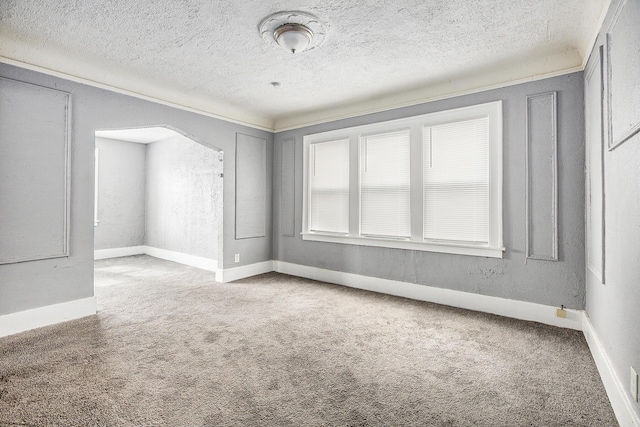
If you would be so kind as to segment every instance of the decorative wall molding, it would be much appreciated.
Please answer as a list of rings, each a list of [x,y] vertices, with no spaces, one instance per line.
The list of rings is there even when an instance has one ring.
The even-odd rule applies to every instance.
[[[506,317],[537,322],[559,327],[580,330],[582,326],[582,310],[567,310],[567,319],[555,317],[556,307],[533,303],[428,286],[404,282],[330,270],[279,261],[273,261],[275,271],[282,273],[345,286],[418,300],[471,310],[494,314]]]
[[[629,395],[626,391],[628,387],[625,387],[626,381],[621,381],[614,369],[611,361],[586,312],[583,312],[583,320],[582,329],[590,350],[593,357],[614,412],[621,427],[636,427],[640,426],[640,419],[634,411],[633,405],[629,399]]]
[[[236,137],[235,192],[235,240],[265,237],[266,231],[266,139],[238,133]]]
[[[36,308],[0,316],[0,337],[11,335],[37,328],[55,324],[96,314],[97,313],[95,296],[82,299]]]
[[[606,76],[608,139],[608,146],[611,151],[640,132],[640,75],[638,71],[640,67],[640,58],[637,54],[637,47],[640,43],[640,28],[638,24],[640,20],[640,3],[634,0],[622,0],[619,4],[606,34],[605,42],[606,46]],[[623,88],[617,80],[621,78],[625,83]],[[616,71],[614,75],[612,63],[616,63]],[[626,36],[619,36],[620,32]]]
[[[585,204],[586,221],[585,228],[585,258],[588,270],[604,285],[605,281],[606,240],[605,235],[606,231],[605,218],[605,126],[604,118],[605,106],[604,86],[604,48],[601,44],[592,54],[594,58],[585,70],[585,115],[589,115],[589,90],[592,84],[596,84],[600,96],[599,109],[599,120],[600,134],[597,141],[593,141],[588,132],[590,127],[586,125],[586,178],[585,187],[586,191]],[[593,209],[591,202],[594,190],[600,191],[600,232],[598,237],[599,241],[593,241],[595,236],[592,232]],[[599,245],[602,250],[599,258],[594,266],[591,257],[592,245]],[[598,143],[599,162],[593,162],[591,158],[591,147],[592,143]],[[595,166],[600,171],[600,180],[597,190],[591,186]],[[594,82],[594,75],[597,77]]]
[[[280,218],[280,232],[283,237],[293,237],[295,230],[295,176],[296,170],[295,163],[295,136],[282,141],[281,164],[281,189],[280,210],[279,214]],[[291,166],[285,168],[284,165]]]
[[[558,204],[557,147],[557,92],[553,91],[529,96],[526,97],[526,248],[526,258],[531,259],[553,261],[558,261],[558,215],[557,208]]]
[[[0,204],[6,205],[3,211],[6,221],[0,224],[0,240],[5,243],[0,248],[0,264],[5,264],[69,257],[71,194],[70,174],[71,138],[71,93],[0,76],[0,107],[3,111],[3,118],[0,122],[0,143],[6,144],[1,148],[6,162],[0,162],[3,175],[0,185]],[[38,209],[33,206],[32,199],[39,199]],[[29,176],[29,186],[25,187],[25,173]],[[26,187],[29,193],[28,197],[24,195]]]

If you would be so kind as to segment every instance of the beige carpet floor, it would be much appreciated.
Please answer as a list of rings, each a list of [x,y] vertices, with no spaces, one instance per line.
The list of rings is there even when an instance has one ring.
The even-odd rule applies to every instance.
[[[383,295],[272,273],[227,284],[215,283],[208,272],[144,256],[96,261],[96,293],[100,312],[94,316],[0,339],[0,426],[505,426],[613,426],[617,424],[583,335],[579,332]]]

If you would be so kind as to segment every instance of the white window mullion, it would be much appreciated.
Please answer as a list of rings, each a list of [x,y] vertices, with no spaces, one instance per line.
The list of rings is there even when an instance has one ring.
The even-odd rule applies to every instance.
[[[359,158],[358,154],[359,150],[359,139],[357,133],[352,133],[349,140],[350,142],[350,182],[350,199],[349,236],[360,236],[360,193]]]
[[[422,162],[423,152],[421,133],[422,127],[420,123],[414,123],[411,128],[411,241],[423,241],[423,217],[424,213],[423,206],[423,192],[422,188],[423,176]]]

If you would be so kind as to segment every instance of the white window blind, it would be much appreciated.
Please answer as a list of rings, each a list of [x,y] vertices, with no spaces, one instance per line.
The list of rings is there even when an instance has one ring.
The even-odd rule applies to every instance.
[[[490,197],[489,126],[489,117],[483,117],[423,128],[423,180],[424,204],[423,233],[424,239],[454,241],[474,243],[488,243],[490,234]]]
[[[360,158],[360,195],[361,199],[360,210],[360,235],[375,236],[399,238],[407,238],[411,235],[410,212],[410,134],[409,130],[361,137]]]
[[[309,187],[310,195],[310,230],[315,231],[335,233],[349,233],[349,139],[312,144],[310,154],[310,183]]]

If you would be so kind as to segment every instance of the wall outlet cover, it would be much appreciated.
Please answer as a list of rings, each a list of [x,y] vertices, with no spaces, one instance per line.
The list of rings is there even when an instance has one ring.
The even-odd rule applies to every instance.
[[[240,261],[240,254],[235,254],[235,263],[239,263]]]

